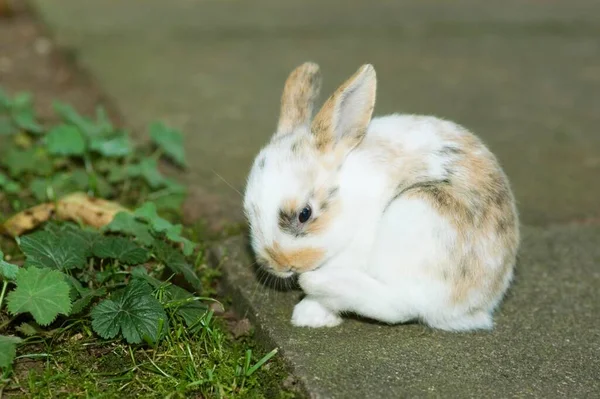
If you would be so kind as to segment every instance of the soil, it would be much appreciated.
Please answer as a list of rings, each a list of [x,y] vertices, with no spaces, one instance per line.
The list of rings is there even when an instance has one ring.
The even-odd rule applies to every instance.
[[[52,101],[57,100],[71,104],[80,112],[87,115],[92,115],[98,105],[103,105],[111,118],[118,124],[123,120],[88,74],[76,65],[66,51],[62,51],[53,44],[49,33],[37,20],[34,14],[24,1],[0,0],[0,87],[11,95],[24,90],[33,94],[38,115],[42,122],[51,122],[57,117],[53,114]]]

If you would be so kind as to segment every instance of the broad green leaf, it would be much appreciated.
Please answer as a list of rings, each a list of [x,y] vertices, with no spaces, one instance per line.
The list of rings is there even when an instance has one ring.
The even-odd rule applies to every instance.
[[[0,161],[10,172],[11,176],[16,177],[28,172],[38,176],[43,176],[51,174],[53,169],[53,165],[45,150],[34,147],[26,150],[22,150],[12,147],[1,157]]]
[[[171,241],[183,244],[183,252],[185,256],[190,256],[195,248],[196,244],[181,235],[183,227],[182,225],[176,225],[166,231],[166,235],[167,239],[171,240]]]
[[[180,166],[186,166],[185,150],[184,145],[183,137],[182,133],[177,130],[168,127],[161,122],[152,123],[149,128],[152,141],[172,160]]]
[[[36,178],[31,181],[29,185],[29,189],[37,201],[42,202],[46,201],[49,197],[54,197],[51,192],[47,190],[52,187],[51,183],[47,179],[43,178]]]
[[[176,212],[180,211],[186,199],[186,194],[164,193],[164,195],[154,196],[153,201],[156,204],[157,208],[163,211],[172,211]]]
[[[106,157],[123,157],[132,153],[132,146],[128,136],[124,133],[110,137],[93,137],[90,141],[90,149]]]
[[[158,169],[158,164],[156,160],[150,158],[146,158],[137,165],[129,165],[134,169],[128,170],[128,174],[132,177],[140,177],[144,178],[150,187],[155,189],[160,187],[164,185],[165,178]],[[134,171],[133,175],[130,173]],[[138,175],[134,174],[138,173]]]
[[[87,191],[90,185],[90,179],[88,175],[84,170],[79,169],[68,173],[59,173],[49,178],[37,178],[32,180],[29,187],[31,192],[38,201],[54,200],[72,192],[81,191]]]
[[[151,194],[152,200],[156,205],[157,209],[179,211],[181,208],[187,196],[187,190],[185,186],[171,179],[167,178],[164,180],[165,188]]]
[[[21,188],[19,184],[9,178],[1,172],[0,173],[0,191],[3,191],[10,194],[16,194],[20,192],[21,192]]]
[[[15,336],[8,336],[0,335],[0,368],[7,368],[11,366],[13,362],[16,355],[16,345],[20,343],[22,340]]]
[[[155,204],[151,202],[146,202],[140,207],[134,211],[134,216],[145,221],[150,224],[153,230],[157,232],[165,232],[169,229],[173,227],[173,224],[158,215],[157,210]]]
[[[209,307],[205,304],[196,300],[190,300],[195,297],[186,290],[173,284],[159,280],[149,275],[143,267],[139,266],[132,269],[132,276],[136,278],[142,279],[149,283],[155,289],[164,289],[163,305],[175,308],[177,314],[183,318],[188,327],[194,325],[206,312]]]
[[[98,106],[96,109],[96,134],[104,135],[108,135],[114,132],[114,128],[108,116],[104,107]]]
[[[113,183],[119,182],[127,179],[128,178],[143,178],[148,184],[153,189],[159,188],[165,185],[166,178],[161,173],[158,169],[158,164],[156,160],[149,158],[147,158],[136,164],[129,164],[124,167],[116,167],[110,170],[109,181]]]
[[[76,246],[81,248],[81,252],[83,252],[85,257],[93,256],[92,249],[96,242],[102,239],[103,237],[98,231],[90,227],[83,227],[83,228],[71,223],[63,223],[59,224],[53,222],[46,224],[45,229],[59,240],[64,240],[71,241]]]
[[[99,174],[91,174],[89,177],[90,188],[93,188],[96,195],[101,198],[108,198],[112,196],[114,191],[112,185],[109,184],[106,179]]]
[[[42,326],[48,325],[54,321],[59,314],[68,315],[71,309],[71,304],[69,296],[70,288],[65,279],[65,275],[58,271],[45,268],[30,267],[20,269],[15,280],[16,288],[7,295],[7,308],[11,314],[16,315],[21,313],[28,312],[32,314],[36,322]]]
[[[12,135],[18,131],[13,124],[11,118],[7,115],[0,115],[0,136]]]
[[[29,92],[19,92],[13,97],[12,102],[12,108],[32,108],[33,106],[33,97],[31,93]]]
[[[45,267],[60,270],[67,270],[84,267],[86,264],[86,248],[80,245],[68,236],[57,236],[47,231],[38,231],[22,237],[19,244],[21,249],[26,256],[26,266]]]
[[[80,115],[71,105],[56,101],[53,105],[55,111],[61,118],[65,122],[78,128],[82,134],[88,138],[110,134],[113,132],[113,128],[107,116],[105,111],[102,107],[98,107],[96,111],[97,120],[95,121],[87,117]]]
[[[13,264],[9,263],[4,260],[4,254],[0,249],[0,279],[14,280],[16,278],[19,267]]]
[[[201,281],[193,269],[193,268],[187,261],[183,254],[168,244],[159,240],[155,240],[153,246],[154,252],[158,260],[164,264],[175,273],[183,274],[184,278],[192,285],[195,290],[201,291]]]
[[[80,313],[86,309],[89,306],[93,299],[106,295],[106,289],[104,288],[94,290],[88,289],[82,294],[80,298],[73,302],[72,310],[70,315],[75,315]]]
[[[60,116],[63,121],[75,126],[84,134],[89,137],[96,135],[97,129],[94,122],[87,118],[79,114],[74,108],[67,104],[61,102],[55,101],[53,105],[55,112]]]
[[[93,255],[99,258],[106,258],[115,259],[122,263],[130,265],[137,265],[146,262],[148,259],[150,254],[146,249],[139,246],[128,238],[112,236],[104,237],[96,242],[93,248]]]
[[[148,246],[152,244],[153,238],[150,232],[150,226],[144,223],[137,221],[132,214],[125,212],[119,212],[108,225],[103,228],[108,231],[121,233],[133,236],[142,244]]]
[[[196,245],[181,235],[183,227],[182,225],[173,225],[167,220],[159,216],[155,204],[151,202],[144,203],[144,204],[134,212],[134,216],[147,222],[156,233],[164,233],[168,239],[174,242],[182,243],[184,246],[184,254],[187,256],[191,255]]]
[[[182,317],[188,327],[195,325],[200,318],[205,314],[208,309],[207,305],[197,300],[193,300],[194,296],[186,290],[171,283],[165,290],[165,298],[167,301],[167,305],[174,306],[176,310],[176,313]]]
[[[111,298],[103,301],[93,308],[91,313],[92,319],[92,326],[95,332],[105,339],[113,338],[121,331],[128,343],[139,343],[146,339],[156,342],[159,337],[159,325],[166,327],[167,317],[165,312],[161,305],[152,295],[152,290],[146,282],[134,278],[127,287],[114,293]]]
[[[29,323],[23,323],[17,327],[16,326],[16,330],[25,335],[29,337],[37,335],[40,331],[35,326]]]
[[[36,122],[35,114],[32,109],[15,109],[12,113],[13,120],[15,125],[19,128],[25,131],[37,134],[43,133],[43,128],[40,124]]]
[[[77,127],[68,125],[58,125],[50,130],[46,136],[45,140],[49,153],[56,155],[73,156],[79,156],[85,154],[86,146],[85,140],[80,131]]]

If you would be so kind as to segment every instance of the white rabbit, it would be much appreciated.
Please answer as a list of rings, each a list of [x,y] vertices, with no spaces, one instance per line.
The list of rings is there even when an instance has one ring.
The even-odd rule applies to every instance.
[[[313,119],[312,111],[320,86],[319,67],[313,63],[305,63],[294,70],[286,81],[281,103],[281,112],[277,130],[268,145],[260,151],[250,172],[244,199],[244,208],[250,224],[252,246],[258,261],[266,270],[280,277],[298,276],[299,283],[306,295],[294,308],[291,321],[294,325],[313,327],[336,326],[342,322],[340,315],[349,312],[390,324],[419,320],[434,328],[456,331],[493,328],[492,314],[511,282],[519,243],[519,223],[513,195],[506,177],[495,157],[478,138],[457,124],[430,116],[392,115],[371,119],[376,97],[376,74],[372,65],[364,65],[331,96]]]

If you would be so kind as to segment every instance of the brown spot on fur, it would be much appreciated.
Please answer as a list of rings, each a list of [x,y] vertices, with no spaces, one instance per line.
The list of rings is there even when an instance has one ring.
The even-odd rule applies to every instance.
[[[281,99],[280,117],[276,137],[282,135],[289,134],[302,125],[308,125],[312,116],[313,107],[320,90],[321,79],[318,65],[313,63],[307,62],[294,69],[289,76],[286,81]]]
[[[449,135],[443,138],[452,143],[440,150],[439,155],[447,157],[449,176],[444,181],[430,182],[423,181],[409,186],[398,186],[398,195],[407,196],[424,199],[453,225],[458,234],[453,245],[456,249],[450,252],[454,258],[447,262],[449,268],[441,271],[438,277],[450,282],[453,289],[451,299],[456,304],[475,304],[486,310],[494,303],[505,290],[514,265],[519,242],[518,221],[513,196],[507,179],[495,158],[476,137],[467,132],[459,135]],[[401,179],[406,175],[399,169],[393,173]],[[469,302],[475,294],[482,296],[475,302]],[[417,167],[408,176],[419,176]]]
[[[267,254],[275,264],[276,270],[281,269],[278,271],[286,271],[290,269],[297,272],[302,272],[314,269],[323,259],[325,255],[325,250],[318,248],[306,248],[284,251],[278,243],[274,243],[273,247],[264,249]]]
[[[306,230],[307,234],[318,234],[326,230],[332,223],[335,219],[339,215],[340,211],[339,207],[335,206],[331,206],[320,215],[315,218],[307,225]]]

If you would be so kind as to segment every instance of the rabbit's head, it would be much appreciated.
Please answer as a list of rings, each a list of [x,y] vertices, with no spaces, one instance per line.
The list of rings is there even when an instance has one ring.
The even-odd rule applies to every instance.
[[[321,80],[318,66],[313,63],[305,63],[294,70],[287,79],[281,101],[281,111],[277,131],[256,158],[249,176],[244,199],[244,208],[250,224],[252,245],[259,263],[269,271],[281,277],[316,269],[339,250],[351,233],[341,228],[341,220],[352,215],[343,215],[343,200],[339,187],[339,173],[347,156],[362,140],[370,122],[375,102],[376,84],[375,71],[371,65],[364,65],[328,99],[313,119],[314,104],[318,95]]]

